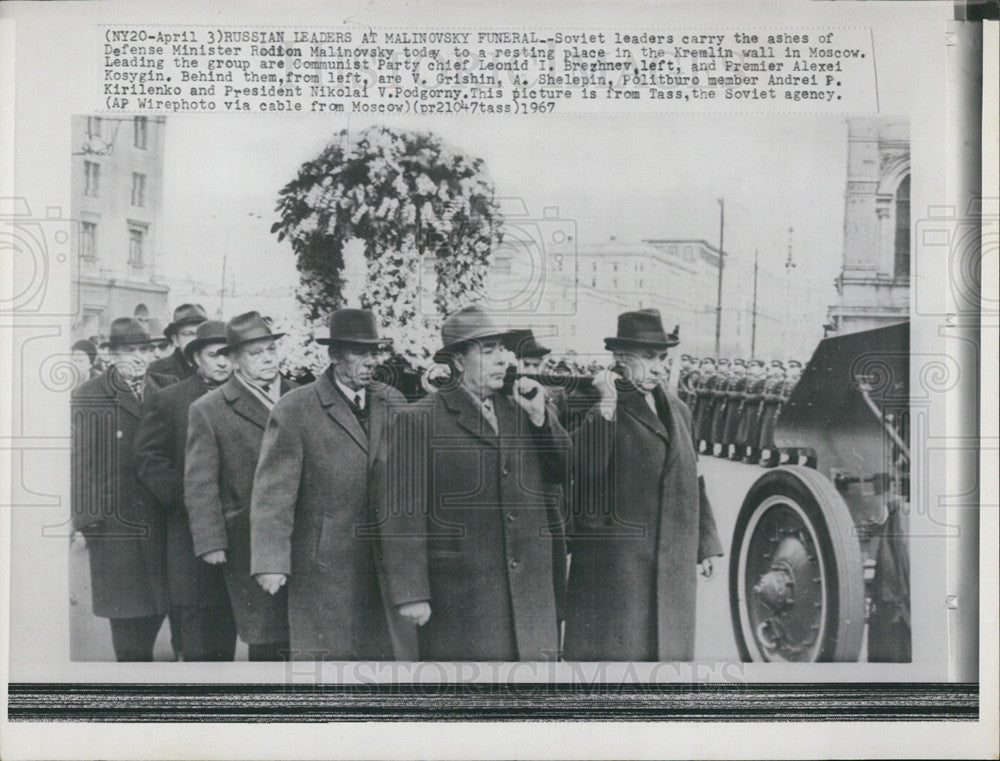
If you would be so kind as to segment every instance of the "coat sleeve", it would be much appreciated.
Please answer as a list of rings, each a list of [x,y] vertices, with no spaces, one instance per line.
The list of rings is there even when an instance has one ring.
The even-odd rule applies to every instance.
[[[376,519],[379,525],[383,567],[389,599],[393,606],[430,600],[430,589],[427,564],[428,498],[430,488],[431,456],[430,445],[432,409],[421,406],[407,408],[391,416],[388,422],[386,464],[382,477],[384,482],[381,492],[385,497],[375,507]]]
[[[199,557],[212,551],[228,549],[228,540],[219,484],[221,466],[217,434],[206,411],[201,404],[195,403],[189,409],[189,419],[185,461],[184,488],[184,502],[188,512],[195,553]]]
[[[287,575],[291,573],[291,540],[296,506],[304,461],[304,451],[301,432],[290,404],[278,402],[270,414],[264,436],[255,474],[250,509],[251,541],[251,575],[266,573],[278,573]]]
[[[541,465],[543,477],[547,483],[563,486],[566,482],[568,475],[568,463],[571,444],[570,438],[561,424],[554,404],[548,403],[546,407],[546,419],[542,426],[537,427],[529,422],[528,426],[534,436]]]
[[[698,475],[699,509],[699,535],[698,562],[711,557],[723,556],[724,552],[717,529],[712,510],[707,494],[703,477]]]
[[[174,437],[171,420],[160,393],[154,393],[151,397],[137,433],[135,444],[135,460],[139,479],[164,509],[176,509],[183,501],[184,477],[183,469],[177,466],[171,454]]]

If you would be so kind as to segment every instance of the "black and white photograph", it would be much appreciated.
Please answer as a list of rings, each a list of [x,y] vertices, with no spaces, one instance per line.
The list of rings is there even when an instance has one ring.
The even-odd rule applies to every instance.
[[[39,726],[94,731],[65,757],[276,757],[286,734],[294,757],[313,757],[344,726],[338,757],[456,757],[470,722],[494,722],[489,733],[466,735],[467,756],[543,757],[780,756],[779,726],[804,757],[896,754],[882,727],[914,754],[948,755],[943,733],[971,732],[954,757],[996,752],[996,535],[996,336],[995,101],[996,25],[969,4],[873,4],[863,12],[791,1],[736,9],[733,4],[558,4],[550,15],[523,5],[407,8],[290,5],[287,21],[267,7],[149,6],[150,17],[120,3],[16,3],[0,30],[17,41],[17,110],[0,123],[16,139],[2,190],[5,285],[6,448],[6,726],[18,731],[15,757],[38,757]],[[140,745],[130,731],[152,722],[195,722],[201,728],[166,745]],[[25,71],[54,77],[52,98],[31,87]],[[531,744],[518,745],[504,725],[531,725]],[[122,734],[122,746],[101,749],[99,727]],[[710,743],[688,721],[722,728]],[[839,727],[862,728],[838,751]]]

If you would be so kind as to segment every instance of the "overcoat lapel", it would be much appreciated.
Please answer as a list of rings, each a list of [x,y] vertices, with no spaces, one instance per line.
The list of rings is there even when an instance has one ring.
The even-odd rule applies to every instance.
[[[457,424],[471,433],[494,447],[499,447],[498,437],[477,406],[468,392],[460,388],[457,388],[439,392],[444,403],[454,417]],[[502,405],[498,403],[494,405],[495,409]],[[498,426],[500,425],[498,415]]]
[[[321,405],[323,406],[330,418],[343,428],[350,436],[364,451],[368,452],[368,438],[347,402],[333,385],[325,371],[315,382],[315,390]]]
[[[234,375],[222,387],[224,396],[227,402],[235,412],[260,428],[265,429],[269,415],[269,411],[264,404],[253,396]]]
[[[641,393],[642,392],[619,392],[619,404],[625,412],[645,426],[662,439],[669,442],[668,432],[659,419],[649,406]]]

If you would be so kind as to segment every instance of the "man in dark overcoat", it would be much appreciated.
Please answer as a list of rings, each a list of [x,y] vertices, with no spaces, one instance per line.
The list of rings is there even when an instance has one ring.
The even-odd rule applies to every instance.
[[[225,323],[211,320],[198,324],[195,338],[184,346],[185,357],[198,369],[194,374],[152,395],[136,440],[136,459],[139,477],[153,496],[166,519],[166,556],[172,629],[177,634],[179,655],[186,661],[224,661],[234,659],[236,631],[229,599],[220,567],[207,564],[195,555],[184,495],[184,469],[189,407],[196,400],[228,380],[232,370],[229,360],[221,350],[226,346]]]
[[[570,525],[572,544],[564,651],[566,660],[658,661],[694,658],[696,587],[698,569],[708,578],[715,572],[712,559],[723,553],[703,482],[698,476],[689,409],[663,386],[667,349],[678,341],[664,332],[658,310],[647,309],[620,314],[617,335],[605,341],[623,378],[608,370],[594,378],[602,397],[573,436],[572,474],[575,494]]]
[[[190,304],[182,304],[175,309],[172,322],[163,330],[164,335],[174,346],[173,353],[152,362],[149,368],[151,372],[174,376],[179,382],[195,374],[196,368],[192,361],[184,354],[184,347],[195,338],[197,326],[208,319],[204,309],[200,305]]]
[[[207,563],[222,565],[240,639],[248,644],[250,660],[282,660],[288,657],[287,593],[284,588],[268,594],[250,576],[250,507],[255,472],[268,417],[277,400],[293,386],[280,375],[276,340],[284,334],[274,334],[257,311],[236,316],[227,323],[225,352],[234,364],[234,374],[223,384],[190,405],[184,488],[195,553]]]
[[[163,517],[136,477],[134,445],[146,397],[175,379],[146,371],[153,349],[150,337],[138,320],[120,317],[112,322],[108,349],[111,363],[106,372],[83,383],[72,394],[72,526],[86,537],[91,574],[93,613],[110,620],[113,648],[118,661],[151,661],[155,641],[168,606],[165,560],[165,533]]]
[[[403,617],[418,624],[421,660],[532,661],[556,659],[559,648],[559,600],[564,584],[564,532],[556,504],[570,442],[536,381],[519,378],[510,397],[500,393],[511,354],[502,345],[505,331],[488,311],[473,305],[450,315],[442,325],[443,348],[434,359],[452,363],[455,381],[393,416],[388,450],[386,515],[381,527],[384,559],[390,599]]]
[[[767,453],[766,459],[762,459],[761,464],[767,467],[774,467],[778,465],[780,460],[780,453],[774,441],[774,428],[785,398],[783,394],[785,379],[785,368],[781,360],[773,360],[764,388],[761,406],[761,416],[759,441],[758,446],[762,454],[766,449]]]
[[[759,463],[760,455],[759,444],[761,407],[766,379],[766,374],[763,361],[758,359],[751,359],[748,363],[748,374],[742,414],[738,429],[737,436],[739,447],[739,457],[733,459],[742,459],[751,464]]]
[[[378,337],[374,313],[362,309],[339,309],[330,316],[330,338],[317,341],[328,346],[331,364],[314,382],[291,391],[276,404],[269,419],[256,472],[251,507],[251,573],[268,592],[287,584],[291,658],[299,660],[414,660],[417,656],[415,629],[384,604],[373,501],[379,498],[379,482],[372,476],[384,455],[385,430],[390,407],[405,408],[406,400],[396,388],[373,381],[373,373],[389,340]],[[393,634],[400,638],[394,649]]]
[[[732,373],[729,359],[721,358],[718,362],[718,375],[715,388],[712,393],[713,403],[713,410],[710,437],[708,444],[707,453],[725,457],[724,435],[726,414],[729,401],[728,393],[732,379]],[[719,451],[714,450],[718,444]]]
[[[714,358],[704,358],[701,363],[696,395],[697,399],[694,415],[694,437],[696,451],[702,451],[702,444],[704,444],[706,453],[710,454],[711,424],[714,405],[714,398],[713,394],[717,380],[716,364]]]
[[[723,440],[723,451],[721,456],[733,459],[742,459],[742,454],[738,440],[737,434],[745,400],[745,391],[747,382],[746,371],[746,362],[741,358],[733,359],[731,380],[727,388],[727,398],[726,417]]]

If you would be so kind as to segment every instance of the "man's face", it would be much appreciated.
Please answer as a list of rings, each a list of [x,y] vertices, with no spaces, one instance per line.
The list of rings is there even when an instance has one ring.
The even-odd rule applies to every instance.
[[[334,370],[334,376],[339,382],[351,389],[356,391],[366,387],[372,382],[374,369],[382,359],[386,352],[383,348],[377,345],[369,346],[358,344],[345,344],[337,347],[331,347],[330,357]]]
[[[542,364],[542,359],[539,357],[522,357],[518,362],[519,370],[520,372],[529,373],[538,373]]]
[[[123,346],[110,350],[110,357],[117,370],[126,376],[133,379],[140,379],[146,375],[148,365],[155,357],[153,343],[131,345]]]
[[[802,372],[801,368],[795,366],[791,366],[788,371],[788,379],[793,380],[798,380]]]
[[[500,339],[487,339],[482,341],[471,341],[463,352],[456,357],[456,365],[461,374],[461,384],[480,399],[500,390],[503,386],[506,371],[512,356]]]
[[[615,360],[623,369],[626,379],[642,390],[647,392],[651,391],[665,379],[668,373],[667,362],[668,352],[664,349],[650,349],[634,349],[619,351],[614,354]]]
[[[226,344],[218,343],[207,345],[193,353],[193,359],[202,376],[217,383],[221,383],[227,380],[231,374],[233,368],[229,358],[220,352]]]
[[[192,340],[196,337],[197,331],[197,325],[193,324],[188,324],[180,326],[172,337],[172,342],[174,346],[183,351],[184,347]]]
[[[245,344],[235,351],[232,357],[235,365],[248,380],[258,383],[269,383],[277,378],[279,371],[279,361],[276,340],[269,338],[263,338]]]
[[[78,350],[71,351],[71,360],[77,373],[77,377],[84,380],[88,378],[91,368],[90,359],[86,352]]]

